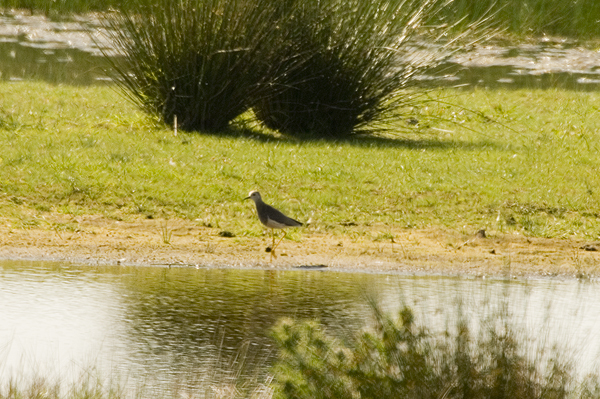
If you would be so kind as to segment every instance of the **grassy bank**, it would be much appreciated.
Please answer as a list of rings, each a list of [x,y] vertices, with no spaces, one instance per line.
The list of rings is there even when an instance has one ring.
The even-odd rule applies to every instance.
[[[464,91],[444,92],[445,99],[475,112],[435,103],[414,112],[419,125],[410,125],[404,120],[397,120],[398,135],[391,138],[355,138],[344,141],[300,140],[278,136],[255,125],[249,116],[236,121],[229,134],[217,136],[179,132],[177,136],[140,114],[109,87],[76,88],[32,82],[0,83],[0,214],[18,227],[44,226],[43,218],[49,211],[70,214],[98,214],[119,220],[141,215],[150,218],[184,218],[249,236],[262,233],[249,204],[240,200],[252,189],[260,189],[266,201],[279,205],[302,221],[311,220],[314,229],[334,233],[355,233],[373,225],[413,228],[437,227],[458,232],[472,232],[481,228],[495,232],[521,232],[529,236],[600,238],[600,181],[598,93],[578,93],[566,91]]]

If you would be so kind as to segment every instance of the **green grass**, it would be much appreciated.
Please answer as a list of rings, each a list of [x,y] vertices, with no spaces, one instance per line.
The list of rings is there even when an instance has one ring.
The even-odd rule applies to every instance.
[[[504,90],[446,91],[437,95],[459,106],[433,102],[413,112],[420,123],[416,127],[401,119],[390,129],[399,131],[394,137],[357,137],[343,141],[301,140],[281,136],[257,127],[249,114],[237,120],[226,134],[214,135],[181,132],[177,135],[146,117],[109,87],[78,88],[33,82],[0,83],[0,214],[19,227],[47,227],[43,216],[52,211],[71,215],[98,214],[121,220],[139,216],[158,218],[184,218],[242,235],[260,235],[249,204],[242,200],[252,188],[260,190],[266,202],[277,205],[303,222],[312,218],[312,229],[338,234],[364,232],[372,228],[431,228],[472,233],[483,227],[489,232],[521,232],[530,236],[600,238],[600,160],[598,156],[600,133],[600,94],[553,90]]]
[[[571,37],[577,39],[599,38],[600,34],[600,22],[598,18],[600,14],[600,2],[593,0],[454,0],[442,13],[442,21],[454,22],[464,17],[464,24],[486,15],[489,16],[494,23],[508,32],[523,36],[555,35]]]

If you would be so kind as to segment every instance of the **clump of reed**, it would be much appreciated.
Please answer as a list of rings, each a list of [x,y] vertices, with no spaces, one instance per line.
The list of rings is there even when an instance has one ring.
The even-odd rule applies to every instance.
[[[374,121],[412,100],[402,89],[406,89],[413,74],[423,59],[410,58],[416,36],[420,33],[425,18],[435,12],[442,2],[431,0],[381,0],[373,2],[358,0],[339,0],[309,1],[289,0],[281,5],[277,45],[269,55],[269,64],[276,66],[287,65],[290,72],[271,85],[269,94],[253,101],[256,116],[269,127],[290,134],[298,135],[313,134],[319,136],[342,137],[362,130]]]
[[[556,351],[549,356],[539,355],[533,358],[526,356],[528,339],[509,322],[507,314],[499,310],[475,337],[466,317],[462,316],[444,332],[435,334],[416,323],[413,311],[407,307],[402,308],[396,319],[373,305],[374,327],[358,333],[350,344],[345,343],[326,334],[322,327],[314,321],[281,320],[274,330],[273,336],[279,348],[279,357],[273,368],[274,378],[274,398],[306,398],[464,398],[592,398],[600,392],[600,383],[597,376],[590,376],[582,382],[576,380],[569,360]]]
[[[291,0],[276,2],[256,0],[139,0],[138,6],[125,8],[106,17],[109,36],[119,49],[121,57],[113,61],[118,83],[126,95],[143,109],[171,126],[176,123],[184,130],[223,131],[236,116],[252,107],[259,120],[269,127],[288,134],[338,137],[371,130],[394,111],[418,101],[405,91],[414,72],[432,60],[431,51],[420,57],[414,55],[417,36],[423,32],[422,23],[444,4],[442,0],[380,0],[373,2],[358,0]],[[473,35],[475,25],[469,25],[469,35]]]
[[[248,109],[250,99],[258,96],[263,87],[265,61],[262,55],[269,44],[272,16],[270,7],[260,7],[251,0],[171,0],[151,1],[139,0],[136,7],[129,5],[105,16],[105,23],[109,37],[119,50],[120,57],[111,58],[118,83],[127,97],[148,113],[156,116],[168,125],[177,124],[181,129],[195,131],[220,131],[226,129],[229,122]]]

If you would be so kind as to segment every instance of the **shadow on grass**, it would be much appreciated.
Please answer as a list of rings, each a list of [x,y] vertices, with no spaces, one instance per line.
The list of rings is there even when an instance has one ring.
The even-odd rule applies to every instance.
[[[437,139],[418,137],[417,133],[412,137],[406,137],[406,135],[395,137],[363,136],[356,136],[340,140],[308,139],[304,141],[327,141],[348,144],[360,147],[393,148],[420,149],[449,150],[453,149],[470,150],[475,150],[498,149],[503,148],[496,143],[486,140],[474,141],[451,140],[445,139]]]
[[[488,150],[502,150],[507,148],[487,139],[473,141],[450,139],[437,139],[429,137],[419,137],[419,133],[410,134],[405,133],[396,137],[392,136],[384,137],[371,134],[358,134],[343,138],[329,138],[316,135],[289,136],[265,130],[256,129],[233,123],[226,130],[217,132],[204,132],[200,133],[230,138],[242,138],[259,142],[299,143],[316,144],[322,143],[329,144],[344,144],[358,147],[420,149],[445,150],[465,150],[469,151]],[[188,132],[194,134],[199,132]]]

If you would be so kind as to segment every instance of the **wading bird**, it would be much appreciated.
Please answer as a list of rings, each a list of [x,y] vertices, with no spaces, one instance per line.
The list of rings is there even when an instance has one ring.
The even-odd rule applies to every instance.
[[[263,202],[260,193],[257,191],[251,191],[245,200],[250,199],[254,201],[259,219],[263,225],[271,229],[272,235],[272,246],[267,248],[267,252],[271,252],[271,258],[276,257],[275,253],[275,249],[286,235],[285,230],[281,239],[275,245],[275,234],[274,229],[283,229],[291,227],[298,227],[303,225],[302,223],[287,216],[275,208]]]

